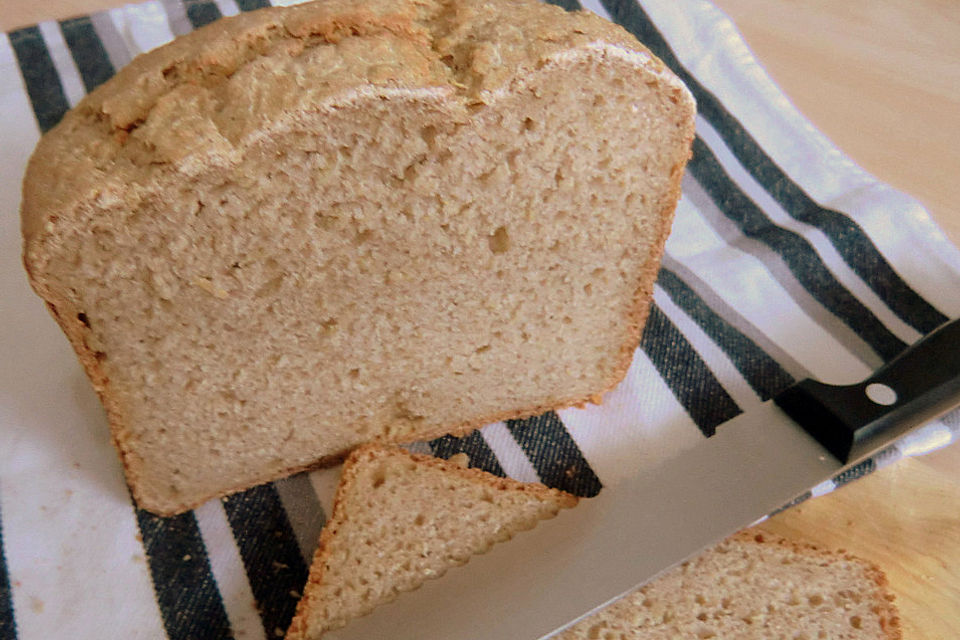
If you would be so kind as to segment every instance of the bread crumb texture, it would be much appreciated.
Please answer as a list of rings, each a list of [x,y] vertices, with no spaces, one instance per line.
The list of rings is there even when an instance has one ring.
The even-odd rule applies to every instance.
[[[595,16],[523,0],[326,0],[318,3],[257,11],[217,22],[138,58],[76,106],[38,145],[25,177],[22,217],[27,273],[74,346],[105,407],[139,505],[164,515],[183,511],[207,499],[337,459],[365,441],[409,442],[585,402],[621,380],[639,338],[693,135],[693,100],[681,83],[625,31]]]
[[[892,640],[901,638],[900,623],[892,595],[886,588],[886,577],[876,566],[845,553],[835,552],[747,531],[734,536],[558,635],[559,640],[731,640]]]
[[[422,585],[426,580],[442,576],[449,568],[466,563],[472,555],[486,552],[494,543],[502,542],[577,503],[575,496],[536,484],[522,483],[431,457],[377,445],[369,445],[355,450],[344,466],[331,517],[324,529],[297,612],[286,637],[290,640],[314,640],[330,630],[342,627],[351,619],[370,613],[374,608]]]

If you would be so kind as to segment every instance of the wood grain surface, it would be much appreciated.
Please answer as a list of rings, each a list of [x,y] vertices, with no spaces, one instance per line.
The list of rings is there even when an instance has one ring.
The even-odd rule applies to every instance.
[[[765,67],[798,108],[862,167],[924,203],[955,244],[960,244],[960,59],[960,1],[945,0],[716,0],[716,4],[732,17]],[[901,608],[905,640],[960,639],[960,444],[921,458],[905,460],[782,514],[761,526],[771,531],[851,551],[884,567]],[[19,0],[0,0],[0,28],[5,30],[43,20],[67,17],[123,3],[109,0],[48,0],[42,3]]]
[[[820,498],[810,500],[763,523],[760,528],[791,538],[804,539],[828,547],[845,549],[880,566],[886,573],[900,610],[905,640],[950,640],[960,637],[960,559],[959,526],[960,484],[957,480],[957,469],[960,465],[960,447],[953,446],[927,457],[906,459]]]
[[[847,154],[870,173],[920,200],[955,242],[960,245],[960,179],[956,178],[960,163],[960,4],[954,0],[718,0],[714,2],[733,19],[757,57],[796,106]]]
[[[714,0],[733,20],[768,72],[802,112],[855,161],[872,174],[920,200],[952,240],[960,246],[960,106],[960,1],[938,0]],[[960,444],[926,456],[903,460],[828,495],[811,500],[764,523],[761,527],[776,533],[850,551],[884,568],[901,612],[904,640],[953,640],[960,637]]]

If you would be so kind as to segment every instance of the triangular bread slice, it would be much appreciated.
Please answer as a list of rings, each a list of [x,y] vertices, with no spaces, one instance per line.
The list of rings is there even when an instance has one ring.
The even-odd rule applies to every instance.
[[[764,640],[772,638],[850,640],[895,640],[901,638],[899,618],[883,572],[871,563],[844,552],[828,550],[749,529],[730,538],[630,594],[559,635],[558,640],[614,639],[619,640],[727,639]]]
[[[466,563],[472,555],[485,552],[494,544],[505,540],[578,503],[575,496],[534,483],[524,483],[461,466],[453,462],[379,445],[368,445],[353,451],[344,466],[331,517],[324,529],[296,615],[286,636],[287,640],[307,640],[321,637],[325,632],[345,625],[350,619],[364,615],[403,592],[416,589],[426,580],[443,575],[449,568]]]

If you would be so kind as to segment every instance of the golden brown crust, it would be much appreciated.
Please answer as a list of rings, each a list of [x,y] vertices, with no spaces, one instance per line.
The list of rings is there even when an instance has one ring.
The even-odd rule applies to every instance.
[[[325,46],[338,50],[348,38],[393,36],[412,45],[395,51],[396,59],[374,67],[343,57],[337,61],[351,72],[324,76],[318,87],[309,87],[316,105],[365,81],[384,86],[443,86],[483,102],[483,94],[504,86],[518,68],[530,68],[556,52],[598,39],[648,56],[651,72],[662,73],[664,65],[623,29],[586,12],[568,13],[552,5],[521,1],[365,0],[360,4],[346,0],[326,0],[296,6],[268,8],[219,20],[138,57],[81,101],[40,142],[28,164],[21,211],[22,231],[28,251],[35,237],[50,232],[61,216],[87,200],[125,197],[102,183],[111,173],[128,167],[115,165],[129,150],[130,133],[144,125],[163,102],[163,97],[184,87],[216,89],[250,62],[264,56],[297,56],[307,48]],[[187,144],[194,137],[210,143],[209,136],[196,128],[204,118],[182,121],[180,108],[154,127],[161,134],[147,141],[162,162],[166,139],[182,128],[176,142]],[[248,131],[290,106],[278,98],[262,104],[252,121],[225,133]],[[211,95],[191,105],[210,115],[223,107],[218,95]],[[490,63],[485,39],[499,39],[495,64]],[[274,78],[282,84],[270,90],[282,96],[291,87]],[[308,93],[304,87],[293,87],[295,92]]]
[[[435,87],[458,93],[466,100],[483,102],[508,82],[517,69],[533,68],[552,55],[599,40],[645,55],[650,73],[665,74],[663,65],[622,28],[585,13],[570,13],[534,2],[511,3],[464,0],[456,3],[433,0],[328,0],[290,8],[267,9],[216,22],[138,58],[82,101],[39,144],[27,167],[21,212],[25,264],[31,285],[46,302],[67,336],[106,409],[114,442],[119,450],[134,497],[142,507],[162,515],[173,515],[197,506],[202,500],[172,503],[145,494],[137,479],[141,463],[132,444],[124,410],[110,392],[110,381],[96,350],[89,345],[89,332],[70,303],[43,280],[43,243],[56,235],[58,226],[84,208],[111,202],[137,202],[139,176],[163,164],[188,173],[195,162],[190,153],[218,154],[227,163],[233,150],[265,120],[281,116],[295,106],[328,104],[363,81],[379,86],[409,88]],[[307,98],[283,83],[264,92],[280,96],[249,120],[223,124],[216,115],[223,106],[223,82],[260,57],[296,55],[309,47],[330,47],[338,53],[349,39],[366,37],[387,41],[396,58],[376,72],[345,62],[348,72],[331,77]],[[625,323],[625,336],[616,367],[604,388],[585,396],[558,399],[551,404],[500,413],[419,434],[421,440],[448,434],[463,434],[490,422],[520,418],[599,400],[602,394],[614,388],[626,374],[648,313],[653,286],[680,189],[684,158],[671,177],[671,195],[663,202],[660,234],[641,276],[632,311]],[[164,105],[164,97],[177,93],[178,98],[189,99],[199,114],[188,122],[170,121],[180,115]],[[337,463],[348,451],[340,451],[308,465],[299,465],[259,479],[265,482],[290,473]],[[670,91],[690,104],[690,141],[692,137],[692,102],[678,83]],[[496,66],[485,43],[498,42]],[[252,486],[245,482],[219,493],[225,495]],[[411,437],[406,434],[383,441],[398,443]],[[172,131],[183,131],[180,138],[168,141]]]
[[[651,72],[664,72],[663,63],[620,27],[587,12],[568,13],[555,6],[523,1],[365,0],[360,4],[347,0],[326,0],[289,7],[268,8],[217,21],[138,57],[86,97],[41,140],[28,165],[22,203],[22,231],[28,246],[37,235],[50,231],[60,214],[68,213],[85,200],[120,196],[103,187],[103,180],[119,167],[107,166],[125,153],[131,131],[143,126],[165,96],[185,86],[216,88],[257,57],[280,55],[297,56],[309,47],[328,46],[336,49],[348,38],[391,35],[414,46],[397,51],[393,65],[354,65],[348,74],[326,76],[313,100],[318,102],[356,86],[362,79],[383,86],[444,86],[483,101],[483,94],[506,85],[518,68],[531,68],[558,51],[600,40],[646,55]],[[240,131],[274,116],[285,106],[279,100],[259,105],[265,110]],[[156,127],[166,137],[187,123],[177,119],[179,114],[164,114],[167,120]],[[224,106],[214,99],[194,106],[213,112]],[[488,40],[497,40],[496,64],[489,63]],[[204,137],[197,131],[185,131],[181,138]],[[162,149],[163,140],[153,139],[155,154]],[[339,60],[349,68],[350,60]]]
[[[124,186],[136,185],[137,166],[128,156],[138,151],[130,143],[130,133],[146,124],[166,96],[184,87],[205,89],[215,87],[261,55],[297,55],[306,48],[327,45],[336,48],[348,33],[351,37],[392,34],[423,50],[427,44],[424,28],[415,24],[420,8],[429,3],[368,0],[361,5],[344,0],[327,0],[286,8],[269,8],[219,20],[134,59],[115,76],[87,96],[41,139],[28,165],[24,186],[21,222],[28,256],[35,237],[50,232],[61,214],[68,214],[83,202],[104,198],[124,198]],[[428,66],[413,47],[397,52],[398,60],[376,81],[380,84],[402,86],[450,84],[442,65]],[[149,162],[164,161],[165,138],[176,137],[176,143],[189,145],[194,138],[210,145],[209,137],[201,129],[204,117],[181,121],[182,108],[161,117],[154,127],[159,133],[144,141],[148,151],[160,155]],[[358,65],[347,73],[331,76],[329,86],[322,87],[312,98],[318,101],[356,85],[367,69]],[[278,101],[265,104],[244,129],[253,130],[257,124],[275,116],[285,105]],[[222,107],[215,99],[193,105],[209,114]],[[124,181],[108,181],[119,170]]]

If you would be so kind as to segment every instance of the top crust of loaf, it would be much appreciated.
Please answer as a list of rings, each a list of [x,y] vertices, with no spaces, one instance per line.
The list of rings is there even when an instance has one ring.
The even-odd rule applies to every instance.
[[[265,9],[217,21],[137,58],[81,101],[40,142],[26,170],[21,217],[27,267],[30,272],[42,237],[55,233],[59,220],[84,203],[106,204],[138,198],[136,187],[159,165],[173,164],[188,176],[212,158],[226,163],[247,138],[256,137],[262,125],[300,109],[330,109],[361,87],[431,91],[439,97],[457,97],[466,104],[483,103],[517,76],[517,69],[531,69],[564,52],[601,42],[641,62],[691,106],[694,100],[681,82],[624,29],[587,12],[569,13],[558,7],[524,0],[459,0],[454,3],[431,0],[325,0],[301,5]],[[326,69],[297,74],[296,58],[305,51],[323,46],[331,63]],[[228,82],[232,77],[250,73],[249,83]]]

